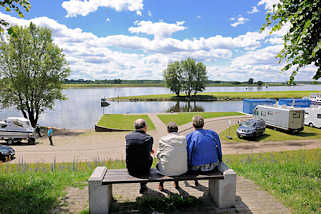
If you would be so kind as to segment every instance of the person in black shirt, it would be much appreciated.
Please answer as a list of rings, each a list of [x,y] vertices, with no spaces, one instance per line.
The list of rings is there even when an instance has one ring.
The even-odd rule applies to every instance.
[[[128,171],[130,175],[138,177],[150,174],[150,170],[153,160],[151,154],[155,153],[152,148],[153,144],[153,137],[147,134],[146,135],[147,127],[145,120],[141,119],[137,119],[134,125],[136,130],[126,135],[125,140],[126,138],[126,166]],[[140,192],[142,194],[147,190],[146,183],[141,183]]]

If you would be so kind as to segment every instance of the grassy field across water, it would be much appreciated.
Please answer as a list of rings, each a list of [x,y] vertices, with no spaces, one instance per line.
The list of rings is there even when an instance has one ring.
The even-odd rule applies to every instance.
[[[104,114],[98,122],[97,124],[98,126],[108,128],[115,129],[134,130],[134,123],[137,119],[141,118],[145,120],[148,126],[149,131],[150,130],[154,130],[155,128],[154,124],[152,122],[148,116],[149,115],[139,114],[140,115],[132,114],[134,115],[128,114]]]
[[[187,100],[196,101],[208,101],[231,100],[239,100],[252,98],[254,99],[277,98],[277,99],[282,98],[302,98],[308,96],[312,93],[320,93],[321,91],[262,91],[260,92],[214,92],[200,93],[196,96],[192,96],[189,98],[184,95],[184,94],[178,97],[174,94],[147,95],[138,96],[134,96],[120,97],[110,98],[110,100],[115,101],[189,101]]]
[[[237,112],[185,112],[183,113],[179,113],[163,114],[159,114],[157,115],[164,124],[168,124],[167,123],[172,121],[176,122],[177,125],[182,125],[188,123],[192,121],[192,117],[196,115],[200,115],[201,116],[205,119],[212,118],[230,116],[239,116],[244,114]]]

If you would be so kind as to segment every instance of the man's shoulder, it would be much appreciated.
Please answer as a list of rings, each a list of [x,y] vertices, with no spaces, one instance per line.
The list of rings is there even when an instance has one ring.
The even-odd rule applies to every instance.
[[[204,131],[206,131],[206,132],[212,135],[217,136],[219,135],[214,131],[209,129],[208,129]]]

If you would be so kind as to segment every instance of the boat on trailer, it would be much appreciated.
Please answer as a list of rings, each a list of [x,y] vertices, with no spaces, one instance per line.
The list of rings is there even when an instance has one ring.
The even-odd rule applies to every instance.
[[[8,117],[6,120],[0,121],[0,140],[4,140],[8,144],[13,144],[19,142],[23,140],[27,140],[28,144],[35,144],[35,130],[31,125],[29,120],[25,118],[21,117]]]

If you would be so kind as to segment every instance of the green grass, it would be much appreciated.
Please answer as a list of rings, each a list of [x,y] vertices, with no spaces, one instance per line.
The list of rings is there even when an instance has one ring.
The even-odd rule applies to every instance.
[[[168,124],[167,123],[172,121],[176,122],[177,125],[182,125],[188,123],[192,121],[192,117],[196,115],[200,115],[201,116],[205,119],[210,118],[220,117],[229,116],[236,116],[243,115],[242,113],[234,112],[188,112],[184,113],[180,113],[164,114],[159,114],[157,115],[164,124]]]
[[[237,174],[250,179],[254,181],[281,201],[286,206],[290,208],[292,213],[296,214],[316,214],[321,212],[321,195],[320,191],[321,183],[321,149],[316,149],[314,150],[307,150],[259,154],[251,155],[226,155],[224,158],[226,163],[237,172]]]
[[[24,213],[41,214],[52,213],[53,210],[59,206],[61,197],[65,195],[64,191],[65,187],[70,186],[79,187],[88,185],[87,180],[96,166],[104,165],[108,168],[123,168],[125,165],[124,161],[97,161],[89,163],[77,163],[27,164],[0,164],[0,213],[8,213],[13,214]]]
[[[154,130],[155,128],[154,124],[152,122],[148,116],[149,115],[142,115],[144,114],[139,115],[119,114],[104,114],[98,122],[97,125],[102,127],[109,128],[118,129],[133,130],[134,128],[134,121],[140,118],[144,119],[146,121],[148,128],[148,130]]]
[[[321,139],[321,129],[313,128],[306,126],[305,125],[304,130],[296,134],[291,134],[281,131],[279,131],[268,128],[265,129],[265,134],[262,136],[255,139],[242,138],[242,139],[238,138],[236,134],[236,130],[239,126],[236,124],[228,128],[220,133],[221,138],[228,142],[249,142],[249,141],[253,142],[253,141],[257,142],[276,141],[297,140],[319,139]],[[233,139],[229,139],[225,137],[230,135]]]
[[[183,101],[192,100],[205,101],[228,100],[239,100],[251,98],[261,99],[264,98],[300,98],[308,96],[312,93],[320,93],[321,91],[263,91],[261,92],[214,92],[200,93],[196,96],[192,96],[189,100],[184,94],[178,97],[173,94],[148,95],[136,96],[119,97],[115,98],[111,98],[111,100],[116,101]]]
[[[281,201],[285,205],[291,209],[292,213],[305,214],[312,213],[320,213],[320,208],[321,196],[320,192],[321,180],[321,149],[258,154],[252,155],[227,155],[223,156],[225,162],[239,174],[254,181]],[[61,197],[65,196],[64,189],[69,186],[80,187],[88,185],[87,181],[96,166],[105,166],[109,169],[114,169],[125,168],[125,161],[95,160],[97,161],[78,163],[76,162],[70,163],[32,164],[0,164],[0,213],[9,213],[13,214],[22,213],[52,213],[52,211],[60,206],[61,202]],[[194,209],[201,205],[199,200],[194,198],[184,198],[175,195],[172,197],[157,200],[143,197],[136,198],[136,202],[130,202],[128,207],[140,209],[140,211],[153,210],[165,211],[190,206]],[[81,213],[89,213],[88,208]],[[155,167],[156,158],[152,166]],[[118,206],[116,202],[116,211]],[[126,202],[123,207],[126,207]]]

